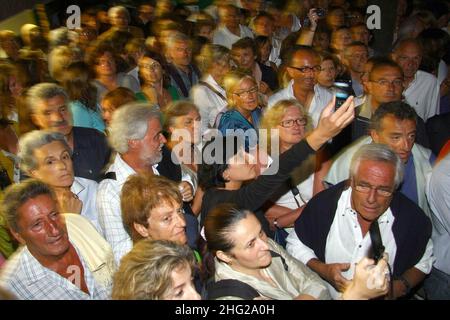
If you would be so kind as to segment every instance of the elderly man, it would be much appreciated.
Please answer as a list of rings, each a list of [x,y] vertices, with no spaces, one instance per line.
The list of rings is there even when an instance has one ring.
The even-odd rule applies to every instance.
[[[42,130],[34,130],[22,136],[19,141],[19,149],[20,167],[23,172],[29,176],[38,179],[47,184],[51,187],[55,195],[60,212],[80,214],[86,218],[100,231],[96,206],[96,198],[98,185],[96,181],[74,176],[73,163],[71,157],[72,152],[65,138],[61,133]]]
[[[316,272],[327,281],[332,296],[336,297],[339,291],[343,291],[353,276],[355,263],[363,257],[370,256],[375,252],[371,234],[377,229],[386,253],[387,253],[393,276],[393,299],[406,295],[423,280],[431,270],[432,262],[431,222],[418,206],[396,190],[402,179],[403,173],[403,165],[401,160],[389,147],[379,144],[369,144],[361,147],[352,158],[350,166],[350,180],[341,183],[319,194],[308,202],[301,215],[295,223],[295,230],[287,237],[287,251]]]
[[[141,28],[129,25],[130,21],[130,15],[128,11],[125,7],[121,6],[113,6],[108,11],[108,18],[112,27],[108,32],[114,30],[119,30],[129,32],[135,38],[139,38],[144,39],[144,33]]]
[[[319,56],[314,49],[304,46],[299,46],[290,53],[287,59],[286,70],[291,79],[287,87],[277,92],[270,97],[268,103],[270,107],[281,100],[290,99],[295,99],[299,101],[312,118],[314,127],[316,127],[322,111],[328,103],[332,100],[333,96],[331,91],[323,87],[316,84],[317,76],[321,69]]]
[[[347,66],[349,74],[351,78],[353,90],[356,96],[361,96],[364,92],[362,84],[361,77],[364,71],[364,66],[367,61],[368,57],[368,48],[364,43],[360,42],[353,42],[346,46],[343,50],[343,63]]]
[[[246,26],[240,24],[240,13],[238,8],[230,4],[226,4],[218,7],[219,24],[214,33],[213,39],[213,43],[225,46],[229,49],[231,49],[233,43],[242,38],[247,37],[253,38],[253,34],[251,30]]]
[[[415,109],[417,113],[425,122],[430,118],[439,113],[439,104],[440,98],[439,94],[440,86],[437,78],[433,75],[424,71],[418,70],[423,56],[423,51],[420,42],[415,39],[405,39],[399,41],[395,46],[392,53],[393,60],[397,62],[403,70],[405,91],[404,92],[405,100]]]
[[[371,119],[370,128],[370,136],[365,136],[359,139],[342,151],[334,160],[330,169],[324,179],[325,183],[336,184],[344,180],[348,179],[348,169],[350,161],[354,153],[358,150],[360,146],[374,142],[388,145],[391,149],[395,151],[405,165],[405,178],[400,187],[400,192],[419,205],[424,212],[429,216],[430,211],[425,194],[426,179],[432,169],[431,165],[434,161],[435,157],[429,149],[423,147],[415,142],[416,132],[417,115],[412,107],[405,103],[399,101],[381,104],[375,112]]]
[[[33,122],[38,128],[60,133],[64,135],[72,152],[72,158],[75,175],[81,177],[97,181],[100,177],[104,166],[108,163],[110,155],[110,150],[107,143],[106,138],[103,134],[94,129],[81,127],[74,127],[72,114],[68,105],[69,100],[67,94],[63,88],[53,83],[40,83],[30,88],[27,93],[27,103],[31,114],[31,118]]]
[[[164,146],[166,140],[162,132],[161,119],[162,115],[158,108],[145,103],[131,103],[123,106],[114,113],[110,126],[109,139],[112,148],[117,152],[113,162],[106,171],[105,179],[99,185],[97,199],[97,205],[100,225],[107,241],[111,244],[116,261],[119,262],[122,256],[130,250],[132,246],[131,238],[124,228],[120,204],[120,196],[123,185],[129,176],[138,173],[143,173],[167,176],[176,181],[183,195],[183,200],[192,201],[192,184],[186,181],[178,182],[182,180],[180,167],[171,166],[171,155]],[[194,247],[197,234],[197,219],[189,214],[188,223],[188,232],[190,236],[190,245]],[[185,212],[189,209],[185,205]],[[188,176],[182,179],[189,180]],[[178,169],[179,175],[175,174]]]
[[[427,188],[427,197],[432,211],[431,218],[433,229],[432,239],[434,248],[433,252],[436,259],[429,277],[425,280],[424,287],[428,299],[437,299],[450,300],[450,245],[449,247],[450,239],[450,152],[434,167]]]
[[[12,235],[23,245],[6,263],[2,268],[0,275],[0,287],[4,288],[20,299],[53,300],[57,299],[74,300],[99,299],[109,299],[111,291],[113,274],[115,270],[115,266],[111,248],[108,244],[85,218],[77,214],[59,214],[54,194],[48,186],[38,180],[30,179],[25,182],[11,186],[7,190],[1,205],[1,210],[5,217]]]
[[[189,92],[194,85],[197,84],[201,76],[200,70],[192,62],[192,44],[190,38],[184,34],[179,32],[176,32],[169,36],[165,44],[166,46],[166,56],[169,63],[166,67],[166,69],[170,76],[171,85],[177,88],[180,97],[188,99],[189,97]]]

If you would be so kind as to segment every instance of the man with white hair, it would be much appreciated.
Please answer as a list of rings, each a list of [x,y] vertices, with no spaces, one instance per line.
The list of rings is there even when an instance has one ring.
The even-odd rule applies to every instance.
[[[144,33],[141,28],[129,25],[130,21],[130,15],[128,11],[125,7],[121,6],[113,6],[108,11],[108,16],[110,23],[112,27],[110,30],[115,30],[113,29],[130,32],[134,38],[144,38]]]
[[[106,239],[112,246],[116,262],[119,263],[121,258],[132,248],[132,241],[123,224],[121,211],[120,196],[122,188],[128,177],[134,174],[145,173],[161,174],[173,178],[172,172],[160,172],[160,167],[167,168],[167,164],[170,160],[170,153],[166,154],[163,148],[166,140],[163,134],[161,125],[162,115],[158,107],[145,103],[131,103],[123,106],[114,113],[110,126],[109,141],[116,154],[113,162],[106,171],[105,179],[101,181],[98,188],[97,205],[100,226]],[[193,189],[189,181],[179,181],[179,187],[185,201],[191,201]],[[197,228],[192,219],[186,215],[188,236],[190,243],[194,245]],[[161,167],[157,166],[163,159],[163,153],[166,155]]]
[[[375,258],[375,254],[387,253],[393,276],[393,290],[391,299],[407,296],[425,277],[431,270],[433,262],[433,247],[431,239],[431,221],[415,203],[396,190],[403,178],[403,164],[399,156],[386,145],[378,144],[369,144],[361,147],[353,156],[350,166],[350,179],[320,193],[311,199],[295,223],[295,230],[287,237],[287,251],[320,275],[328,284],[331,294],[334,298],[347,287],[354,275],[354,264],[364,257]]]

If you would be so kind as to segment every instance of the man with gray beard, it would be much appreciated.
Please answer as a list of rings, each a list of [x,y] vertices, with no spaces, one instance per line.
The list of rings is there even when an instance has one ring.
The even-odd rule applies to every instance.
[[[162,115],[158,107],[145,103],[131,103],[123,106],[114,113],[110,126],[109,137],[110,146],[117,152],[113,161],[106,171],[105,177],[100,183],[98,188],[97,205],[100,225],[107,241],[111,244],[116,262],[119,263],[121,258],[132,248],[132,242],[129,235],[124,228],[122,218],[120,206],[120,194],[124,183],[131,174],[149,173],[166,175],[157,169],[158,165],[163,159],[163,148],[166,141],[162,129]],[[192,185],[186,181],[180,181],[179,186],[184,201],[192,201]],[[194,231],[191,238],[195,238],[196,226],[189,223],[193,219],[187,219],[188,228],[193,227]],[[163,161],[167,167],[166,162],[170,161],[170,152],[168,157]]]

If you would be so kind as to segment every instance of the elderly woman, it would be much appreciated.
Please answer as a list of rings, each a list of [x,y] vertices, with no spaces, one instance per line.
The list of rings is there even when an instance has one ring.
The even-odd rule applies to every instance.
[[[193,284],[192,278],[195,261],[192,251],[188,246],[177,244],[171,241],[165,241],[161,240],[155,241],[148,239],[139,242],[134,247],[122,260],[119,268],[114,277],[113,282],[112,299],[117,300],[199,300],[200,296],[197,292]]]
[[[301,213],[307,203],[316,193],[320,191],[318,184],[321,180],[320,178],[324,173],[320,171],[320,162],[317,157],[310,157],[299,165],[292,173],[290,180],[286,181],[274,194],[266,204],[269,208],[265,214],[273,230],[276,230],[277,242],[284,246],[284,240],[294,223]],[[268,146],[272,157],[277,157],[291,148],[297,143],[304,139],[311,126],[307,114],[299,102],[294,100],[282,100],[277,103],[264,114],[261,125],[261,129],[266,129],[268,133]]]
[[[171,101],[178,100],[179,96],[176,88],[170,85],[170,81],[165,72],[162,66],[162,61],[154,54],[147,52],[138,60],[139,74],[141,85],[141,91],[136,94],[136,98],[140,101],[147,101],[158,105],[163,110]]]
[[[205,235],[209,249],[215,257],[214,288],[221,289],[219,293],[213,290],[208,291],[210,298],[221,299],[255,299],[296,300],[330,299],[330,295],[324,281],[314,272],[305,265],[291,256],[283,249],[265,235],[258,220],[251,211],[240,209],[229,203],[220,205],[211,211],[205,222]],[[387,268],[387,262],[382,258],[376,266],[371,259],[364,258],[356,265],[356,274],[351,283],[342,294],[341,299],[368,299],[387,294],[389,280],[385,275]],[[224,280],[235,280],[234,284],[223,288]],[[378,284],[373,287],[366,285],[372,280]],[[251,295],[243,296],[243,292],[251,292]]]
[[[246,140],[246,150],[255,147],[257,143],[257,131],[259,127],[262,110],[259,106],[259,102],[258,87],[257,83],[253,77],[244,73],[236,71],[233,71],[226,74],[224,78],[224,86],[226,90],[228,101],[227,109],[220,117],[218,124],[218,129],[223,135],[227,135],[227,130],[242,130],[247,133]]]
[[[210,128],[214,127],[217,114],[227,106],[227,98],[225,90],[223,87],[223,80],[225,75],[230,69],[230,56],[229,49],[223,46],[207,44],[202,49],[199,55],[195,58],[200,70],[204,75],[201,81],[192,88],[190,94],[190,98],[199,109],[202,120],[201,129],[203,135]]]
[[[116,66],[116,62],[114,56],[114,49],[107,44],[103,43],[98,43],[89,49],[86,55],[86,61],[90,68],[93,74],[95,79],[93,82],[97,89],[97,102],[100,102],[105,93],[119,87],[126,87],[130,89],[135,93],[139,91],[139,84],[135,78],[122,72],[117,73]]]
[[[75,213],[80,214],[89,220],[96,228],[100,232],[98,221],[96,206],[97,184],[95,181],[79,177],[75,177],[71,157],[72,152],[64,136],[60,133],[41,130],[34,130],[22,136],[19,141],[19,147],[20,169],[28,176],[38,179],[47,184],[52,188],[56,196],[60,213]]]

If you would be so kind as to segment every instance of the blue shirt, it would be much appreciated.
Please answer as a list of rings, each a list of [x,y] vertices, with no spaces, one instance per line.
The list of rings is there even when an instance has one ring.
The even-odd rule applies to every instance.
[[[73,115],[73,125],[79,127],[83,127],[95,129],[103,133],[104,133],[105,129],[105,125],[101,115],[101,113],[98,103],[96,106],[96,110],[93,110],[85,106],[84,104],[77,100],[78,101],[73,101],[69,102],[69,106]]]
[[[406,196],[411,200],[417,204],[418,204],[418,195],[417,190],[416,175],[413,156],[412,153],[405,165],[404,170],[404,178],[400,188],[400,192]],[[431,165],[435,162],[435,157],[432,153],[429,160]]]

